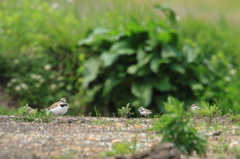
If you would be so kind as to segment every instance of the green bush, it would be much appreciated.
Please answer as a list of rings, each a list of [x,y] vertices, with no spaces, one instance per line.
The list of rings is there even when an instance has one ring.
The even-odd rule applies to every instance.
[[[181,102],[176,99],[172,97],[169,97],[167,102],[164,103],[164,108],[166,109],[166,113],[159,118],[160,119],[154,122],[156,123],[153,123],[153,127],[148,130],[156,131],[162,135],[162,141],[160,142],[173,142],[180,151],[188,155],[190,155],[195,151],[199,156],[203,155],[206,151],[207,142],[205,137],[197,132],[197,131],[192,125],[190,121],[190,116],[186,116],[186,113],[185,113],[183,108],[184,102]]]
[[[131,108],[129,103],[124,107],[123,105],[120,110],[119,108],[118,111],[118,115],[121,117],[127,118],[132,115],[135,114],[131,112]]]
[[[211,117],[212,118],[217,116],[221,116],[222,114],[222,109],[221,111],[219,105],[216,104],[216,103],[212,105],[211,106],[209,102],[202,101],[199,108],[201,109],[195,111],[195,114],[201,116]]]
[[[176,25],[174,20],[170,19],[168,21],[161,21],[157,23],[150,22],[145,25],[134,23],[129,23],[123,30],[113,29],[96,28],[90,33],[86,39],[80,41],[79,45],[85,48],[87,53],[91,55],[86,62],[83,74],[83,87],[86,97],[86,102],[96,105],[113,107],[116,108],[129,102],[135,107],[147,107],[151,106],[163,111],[162,101],[165,101],[168,95],[172,95],[182,100],[191,101],[196,100],[199,95],[205,93],[205,86],[217,90],[219,89],[213,83],[222,78],[215,73],[210,61],[203,56],[198,47],[190,40],[182,39],[181,34],[175,29]],[[173,14],[171,10],[164,8],[164,12],[168,11]],[[171,18],[174,16],[168,16]]]
[[[84,34],[79,28],[80,22],[74,12],[67,12],[71,9],[69,8],[60,7],[64,4],[62,2],[56,3],[49,3],[40,1],[14,0],[1,2],[0,11],[0,29],[1,27],[0,36],[1,36],[0,43],[1,84],[7,84],[6,90],[10,96],[14,96],[19,100],[19,104],[30,103],[33,107],[38,108],[48,107],[51,103],[58,101],[61,97],[66,97],[70,103],[79,102],[79,100],[74,101],[74,97],[72,97],[78,93],[78,88],[79,84],[77,76],[80,76],[81,72],[82,62],[84,62],[84,55],[80,54],[76,45],[79,38]],[[68,7],[71,4],[67,3]]]
[[[198,92],[194,92],[197,97],[201,100],[220,103],[220,107],[223,113],[228,113],[229,109],[240,111],[239,102],[240,102],[238,97],[240,92],[238,88],[239,88],[240,84],[239,80],[240,76],[239,71],[239,58],[240,40],[235,37],[240,35],[240,32],[238,28],[225,20],[224,18],[220,18],[219,22],[211,23],[205,23],[204,21],[200,21],[193,18],[188,18],[182,21],[181,26],[179,26],[179,30],[185,38],[196,42],[200,49],[201,47],[202,56],[199,57],[206,60],[210,63],[212,72],[219,77],[216,81],[210,84],[210,87],[205,87],[205,94],[198,94]]]
[[[50,111],[46,110],[41,110],[39,113],[37,109],[33,109],[27,106],[29,105],[27,104],[24,106],[19,108],[17,113],[14,115],[18,116],[14,119],[17,121],[22,122],[42,122],[40,123],[44,122],[48,123],[55,119]]]
[[[21,97],[18,102],[22,105],[28,102],[34,107],[45,108],[49,106],[50,102],[55,102],[59,100],[63,97],[67,97],[68,93],[65,91],[63,91],[66,86],[63,75],[59,72],[54,71],[56,68],[57,62],[55,62],[53,58],[43,54],[32,57],[32,55],[15,57],[10,58],[9,56],[5,61],[9,60],[8,62],[12,61],[12,65],[8,67],[8,72],[5,73],[5,78],[9,79],[6,90],[10,95]],[[56,96],[49,96],[53,94]]]

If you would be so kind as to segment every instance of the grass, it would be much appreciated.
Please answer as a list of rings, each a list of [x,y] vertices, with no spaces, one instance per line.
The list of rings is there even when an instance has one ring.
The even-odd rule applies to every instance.
[[[0,106],[0,115],[11,115],[15,113],[17,113],[18,110],[15,108],[11,108],[4,106]]]

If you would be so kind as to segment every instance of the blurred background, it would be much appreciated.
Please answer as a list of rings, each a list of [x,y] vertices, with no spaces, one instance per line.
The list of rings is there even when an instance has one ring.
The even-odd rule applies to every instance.
[[[45,108],[65,97],[70,107],[68,115],[87,114],[94,111],[94,106],[105,116],[110,116],[123,106],[130,102],[133,111],[142,106],[150,109],[157,113],[164,111],[161,104],[171,95],[184,102],[187,110],[193,102],[197,104],[201,101],[217,102],[225,113],[230,109],[239,111],[240,95],[239,65],[240,59],[240,29],[239,6],[237,0],[226,1],[222,0],[197,0],[193,1],[187,0],[130,0],[103,0],[99,1],[91,0],[65,0],[51,1],[37,0],[33,1],[21,0],[1,0],[0,12],[0,114],[12,114],[20,107],[26,104],[34,108]]]

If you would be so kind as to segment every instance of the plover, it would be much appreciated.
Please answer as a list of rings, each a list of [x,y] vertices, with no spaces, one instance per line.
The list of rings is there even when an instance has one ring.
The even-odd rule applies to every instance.
[[[60,101],[53,104],[48,108],[45,110],[48,110],[52,112],[55,116],[63,116],[68,110],[68,104],[66,102],[66,98],[61,98]]]
[[[192,111],[194,111],[194,112],[198,110],[200,110],[200,109],[196,104],[192,104],[191,107]]]
[[[150,110],[146,109],[142,107],[141,107],[137,110],[141,113],[140,114],[145,116],[145,117],[151,114],[153,112]]]

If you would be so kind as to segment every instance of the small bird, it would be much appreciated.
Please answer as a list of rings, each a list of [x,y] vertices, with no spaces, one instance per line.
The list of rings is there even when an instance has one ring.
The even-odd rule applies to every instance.
[[[145,116],[145,117],[151,114],[153,112],[150,110],[146,109],[142,107],[141,107],[137,110],[141,113],[140,114]]]
[[[200,109],[196,104],[192,104],[191,107],[192,111],[200,110]]]
[[[45,110],[49,110],[54,114],[52,115],[59,116],[63,116],[68,110],[68,104],[66,102],[66,98],[61,98],[60,101],[53,104],[48,108]]]

